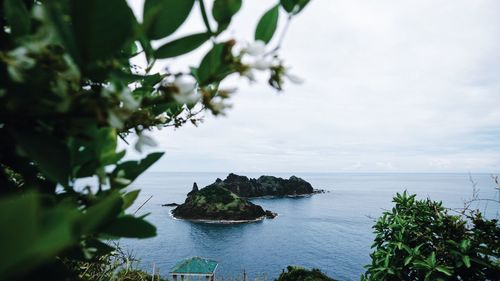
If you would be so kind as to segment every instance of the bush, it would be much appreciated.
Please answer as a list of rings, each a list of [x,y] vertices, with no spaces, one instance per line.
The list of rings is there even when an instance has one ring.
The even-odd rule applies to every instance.
[[[334,281],[336,280],[327,276],[318,269],[311,269],[311,270],[300,267],[292,266],[287,266],[287,272],[283,271],[280,275],[275,281]]]
[[[378,220],[374,227],[376,237],[373,245],[374,251],[371,255],[372,263],[367,266],[367,271],[361,280],[471,280],[498,280],[500,273],[500,228],[497,220],[488,220],[482,217],[479,212],[473,212],[469,215],[450,215],[440,202],[431,201],[430,199],[416,200],[415,195],[409,195],[405,192],[395,196],[393,200],[395,204],[391,211],[384,212],[382,217]]]

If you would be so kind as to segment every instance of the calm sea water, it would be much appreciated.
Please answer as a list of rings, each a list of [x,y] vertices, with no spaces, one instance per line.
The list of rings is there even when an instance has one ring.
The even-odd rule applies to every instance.
[[[220,263],[216,273],[220,277],[241,279],[243,269],[253,278],[258,277],[273,280],[288,265],[298,265],[317,268],[340,280],[357,280],[364,271],[363,266],[369,263],[370,246],[374,238],[371,227],[374,221],[384,210],[392,207],[391,199],[393,195],[406,189],[422,198],[428,197],[443,201],[447,207],[461,207],[464,201],[472,196],[472,184],[468,174],[316,174],[311,173],[295,174],[308,181],[316,188],[326,189],[328,193],[303,198],[257,199],[252,201],[279,214],[277,218],[249,224],[225,225],[206,224],[175,220],[169,216],[170,208],[160,205],[173,202],[182,203],[195,181],[201,187],[212,183],[217,177],[225,178],[228,173],[163,173],[149,172],[140,177],[132,186],[143,189],[134,207],[135,209],[152,195],[152,199],[140,209],[138,214],[150,213],[148,220],[156,225],[158,234],[155,238],[143,240],[125,240],[122,245],[142,260],[141,267],[150,272],[154,265],[161,275],[168,276],[169,269],[179,260],[193,256],[200,256],[213,259]],[[499,198],[490,175],[473,173],[472,177],[483,198]],[[498,204],[488,206],[478,206],[494,217],[499,211]],[[261,176],[253,173],[239,173],[251,177]],[[287,178],[293,174],[271,174]]]

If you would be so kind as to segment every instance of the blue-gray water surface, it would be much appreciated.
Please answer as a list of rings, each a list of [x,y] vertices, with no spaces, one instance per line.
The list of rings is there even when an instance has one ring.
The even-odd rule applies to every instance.
[[[170,173],[148,172],[141,176],[131,187],[142,188],[141,194],[133,207],[132,211],[153,196],[139,211],[137,215],[149,213],[148,220],[157,226],[157,237],[143,240],[126,240],[121,242],[123,246],[141,260],[141,267],[151,273],[153,265],[162,276],[167,276],[170,269],[175,263],[187,257],[200,256],[216,260],[219,264],[216,274],[220,277],[241,279],[243,269],[253,278],[272,280],[288,265],[295,265],[318,268],[334,278],[341,280],[358,280],[364,271],[363,266],[369,263],[370,246],[374,237],[371,227],[374,221],[385,209],[391,209],[393,195],[406,189],[422,198],[429,197],[435,200],[442,200],[448,208],[462,208],[464,200],[471,199],[473,187],[468,174],[391,174],[369,173],[365,174],[345,173],[320,174],[316,173],[301,173],[295,174],[310,182],[315,188],[324,189],[330,192],[301,198],[257,199],[251,201],[279,214],[277,218],[254,223],[227,225],[207,224],[176,220],[169,216],[170,208],[160,205],[173,202],[182,203],[195,181],[201,187],[212,183],[217,177],[225,178],[228,173]],[[486,174],[471,174],[483,198],[498,198],[498,193],[490,176]],[[488,206],[477,206],[495,217],[499,211],[498,204]],[[254,173],[238,173],[251,177],[261,176]],[[288,177],[293,174],[272,173],[276,176]]]

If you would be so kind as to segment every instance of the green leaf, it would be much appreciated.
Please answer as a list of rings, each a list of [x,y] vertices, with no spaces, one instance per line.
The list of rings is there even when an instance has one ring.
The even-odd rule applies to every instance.
[[[429,269],[431,268],[428,263],[427,263],[423,261],[415,261],[413,264],[418,268]]]
[[[29,133],[18,131],[15,135],[18,142],[18,145],[30,160],[34,161],[44,176],[66,187],[67,187],[70,173],[70,157],[69,150],[65,143],[62,142],[58,139],[50,135],[38,133]]]
[[[297,0],[280,0],[280,4],[288,13],[292,13],[296,5]]]
[[[117,135],[115,129],[107,127],[99,128],[95,126],[90,126],[85,128],[82,138],[72,138],[70,141],[71,156],[73,171],[73,175],[78,178],[91,176],[95,174],[97,170],[103,170],[108,165],[114,164],[118,161],[125,155],[125,151],[116,152],[117,144]]]
[[[80,65],[82,59],[80,55],[78,47],[75,41],[75,35],[71,24],[69,24],[69,18],[67,15],[67,10],[68,10],[66,0],[63,5],[62,1],[46,1],[42,4],[44,5],[44,9],[47,14],[47,16],[51,23],[57,36],[64,48],[72,57],[75,62]]]
[[[0,249],[2,249],[2,255],[0,255],[0,279],[5,280],[12,280],[7,277],[16,273],[27,273],[38,265],[53,259],[55,255],[73,245],[76,241],[77,236],[73,232],[76,215],[75,208],[62,204],[52,208],[41,208],[39,195],[35,193],[24,193],[13,197],[3,198],[0,202],[0,224],[2,227],[0,234]]]
[[[215,80],[223,78],[229,73],[230,73],[230,69],[224,64],[225,60],[226,52],[225,43],[219,43],[214,46],[203,58],[197,71],[197,75],[199,84],[203,86],[209,84]]]
[[[462,260],[468,269],[469,268],[471,267],[471,262],[470,262],[471,260],[469,256],[467,255],[463,256],[462,255]]]
[[[156,236],[156,229],[153,225],[142,219],[136,218],[132,216],[127,215],[114,220],[103,232],[106,234],[117,237],[138,238],[147,238]]]
[[[127,209],[134,203],[138,196],[140,192],[140,190],[135,190],[125,194],[123,197],[123,205],[122,210],[126,210]]]
[[[127,186],[131,183],[141,174],[146,170],[160,158],[164,153],[157,152],[159,153],[151,153],[145,158],[140,161],[127,161],[117,165],[111,174],[111,179],[110,183],[112,188],[123,188]]]
[[[124,202],[121,196],[116,193],[112,193],[100,201],[96,204],[88,208],[84,214],[81,221],[81,232],[86,235],[91,234],[100,229],[106,225],[113,220],[121,213]]]
[[[86,61],[92,61],[102,59],[106,59],[118,53],[133,34],[133,28],[135,19],[126,1],[120,0],[75,0],[71,1],[72,23],[77,45],[79,46],[82,58]]]
[[[93,253],[94,256],[102,256],[108,254],[113,251],[115,250],[115,248],[107,244],[102,242],[97,239],[92,239],[86,242],[86,247],[94,250]]]
[[[466,239],[465,239],[461,241],[460,245],[460,249],[463,251],[465,251],[469,249],[471,242],[470,240]]]
[[[170,35],[182,25],[189,15],[196,0],[146,0],[145,2],[143,15],[144,21],[143,25],[147,35],[151,39],[160,39]]]
[[[429,264],[430,265],[433,267],[435,266],[436,262],[436,255],[434,251],[433,251],[429,257],[428,257],[427,261]]]
[[[265,13],[261,18],[258,23],[255,33],[255,40],[260,40],[267,43],[271,40],[276,30],[279,16],[279,5],[276,5]]]
[[[4,15],[11,29],[11,34],[15,37],[22,36],[28,34],[30,30],[31,20],[29,12],[27,8],[22,0],[5,0],[3,4],[4,11]]]
[[[174,57],[182,55],[190,52],[196,49],[208,40],[212,36],[208,33],[196,33],[198,34],[193,34],[167,43],[159,48],[155,52],[155,57],[161,59]]]
[[[281,5],[285,10],[286,11],[291,14],[297,14],[311,1],[309,0],[280,0],[280,3]]]
[[[449,276],[452,276],[452,271],[451,271],[447,268],[443,266],[438,266],[437,265],[436,270]]]
[[[115,164],[115,162],[119,160],[121,155],[117,155],[116,151],[117,143],[117,136],[115,128],[104,127],[97,130],[96,133],[95,139],[97,158],[100,159],[101,165],[105,166],[106,165]]]
[[[215,0],[213,5],[212,12],[214,18],[219,24],[220,25],[225,25],[229,24],[232,18],[240,9],[242,4],[242,0]]]

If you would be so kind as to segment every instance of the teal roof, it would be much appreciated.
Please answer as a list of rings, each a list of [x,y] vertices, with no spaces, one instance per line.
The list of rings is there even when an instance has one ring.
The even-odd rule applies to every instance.
[[[187,259],[177,263],[172,269],[170,273],[175,274],[213,274],[217,266],[217,262],[212,260],[206,259],[199,257],[195,257]]]

